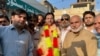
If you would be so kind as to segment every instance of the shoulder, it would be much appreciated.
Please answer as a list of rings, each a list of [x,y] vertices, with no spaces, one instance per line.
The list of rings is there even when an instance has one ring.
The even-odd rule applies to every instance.
[[[95,36],[93,33],[85,29],[83,29],[83,33],[87,35],[94,36]]]
[[[9,31],[9,26],[0,26],[0,37],[3,33],[4,35],[8,32],[6,31]]]
[[[11,27],[9,26],[0,26],[0,31],[4,31],[5,29],[9,29]]]
[[[87,39],[96,39],[95,33],[94,35],[92,32],[91,32],[85,29],[83,31],[84,38],[86,36]]]

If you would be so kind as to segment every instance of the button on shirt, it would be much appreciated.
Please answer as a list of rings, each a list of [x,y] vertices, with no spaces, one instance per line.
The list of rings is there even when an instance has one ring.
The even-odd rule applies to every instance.
[[[18,34],[18,32],[14,26],[12,25],[8,25],[10,26],[4,26],[0,27],[0,38],[2,41],[1,42],[3,50],[3,55],[6,56],[32,56],[33,44],[31,40],[31,36],[29,32],[27,30],[23,29],[20,34],[19,32]]]

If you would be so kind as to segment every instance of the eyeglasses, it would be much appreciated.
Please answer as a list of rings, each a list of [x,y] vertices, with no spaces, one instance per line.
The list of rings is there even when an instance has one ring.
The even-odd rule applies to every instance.
[[[61,21],[65,21],[64,20],[68,21],[69,19],[70,18],[65,18],[63,19],[62,17]]]

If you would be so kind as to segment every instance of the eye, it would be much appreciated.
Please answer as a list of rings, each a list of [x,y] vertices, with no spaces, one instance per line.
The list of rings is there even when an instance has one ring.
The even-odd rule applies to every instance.
[[[100,25],[100,22],[98,22],[99,23]]]
[[[4,23],[8,21],[3,21]]]
[[[20,16],[17,17],[22,18],[25,20],[28,18],[26,17],[18,15]]]
[[[0,21],[0,25],[2,22],[3,21]]]
[[[96,23],[93,24],[96,25]]]
[[[26,20],[28,18],[26,17],[22,17]]]
[[[19,16],[20,19],[22,16]]]
[[[72,24],[73,24],[73,22],[69,23]]]

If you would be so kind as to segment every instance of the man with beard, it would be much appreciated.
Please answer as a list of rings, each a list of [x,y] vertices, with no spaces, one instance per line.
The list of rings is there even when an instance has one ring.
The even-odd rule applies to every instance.
[[[0,26],[5,26],[9,25],[10,21],[7,15],[0,14]],[[0,47],[0,56],[2,56],[1,44]]]
[[[5,15],[1,14],[0,17],[0,25],[2,26],[6,26],[10,24],[10,21],[7,15]]]
[[[94,23],[95,13],[91,11],[85,11],[83,14],[83,20],[85,25],[85,29],[89,30],[90,32],[95,33],[94,28]]]
[[[65,36],[70,29],[69,25],[69,21],[70,17],[68,14],[63,14],[61,20],[60,27],[61,33],[60,37],[61,41],[61,47],[62,45],[62,44],[65,38]]]
[[[71,30],[68,32],[65,38],[63,45],[63,52],[62,56],[96,56],[97,52],[96,54],[97,50],[97,41],[95,35],[87,30],[86,31],[83,27],[83,23],[80,17],[81,16],[75,15],[71,17],[69,21],[70,23]]]
[[[12,24],[8,26],[1,26],[0,29],[0,41],[1,39],[0,44],[2,45],[3,55],[4,56],[33,56],[32,53],[33,48],[33,44],[31,39],[31,35],[25,28],[26,23],[27,15],[26,11],[25,11],[21,9],[15,9],[11,14],[11,18]]]

